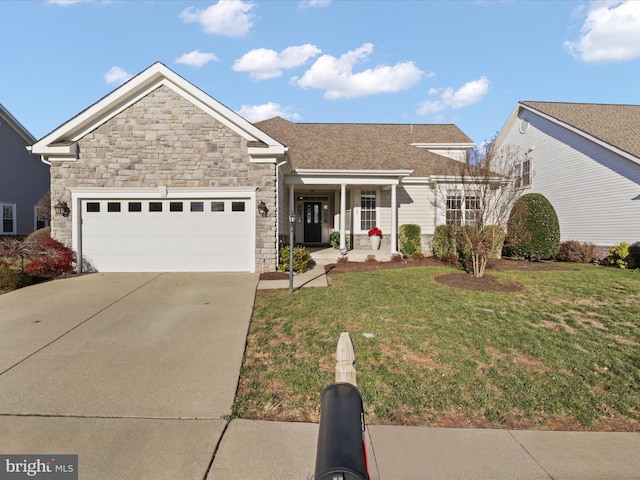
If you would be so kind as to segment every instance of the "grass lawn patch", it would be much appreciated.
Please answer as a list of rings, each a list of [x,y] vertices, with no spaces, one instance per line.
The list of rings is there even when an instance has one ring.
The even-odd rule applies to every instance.
[[[305,288],[290,295],[287,291],[258,290],[234,411],[237,417],[294,421],[319,421],[320,391],[334,380],[335,352],[340,332],[349,331],[354,344],[358,387],[363,395],[369,423],[470,427],[619,431],[640,431],[640,273],[592,266],[573,266],[560,270],[538,271],[490,271],[495,281],[505,285],[519,285],[514,291],[494,292],[463,290],[438,283],[436,277],[460,271],[443,265],[329,275],[329,288]]]

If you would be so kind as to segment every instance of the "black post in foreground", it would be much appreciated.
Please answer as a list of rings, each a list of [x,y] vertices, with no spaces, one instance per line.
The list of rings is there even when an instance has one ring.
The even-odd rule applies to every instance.
[[[357,388],[349,383],[335,383],[325,388],[321,395],[321,415],[319,431],[315,473],[314,480],[370,480],[366,455],[364,414],[362,398]]]

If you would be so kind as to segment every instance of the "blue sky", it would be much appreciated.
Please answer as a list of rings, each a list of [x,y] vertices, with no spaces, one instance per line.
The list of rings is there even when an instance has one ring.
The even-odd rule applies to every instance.
[[[366,1],[330,0],[284,1],[52,0],[0,1],[3,41],[0,50],[0,102],[39,139],[158,60],[231,109],[253,122],[278,115],[295,122],[421,123],[455,123],[477,144],[496,135],[519,100],[640,104],[640,1]]]

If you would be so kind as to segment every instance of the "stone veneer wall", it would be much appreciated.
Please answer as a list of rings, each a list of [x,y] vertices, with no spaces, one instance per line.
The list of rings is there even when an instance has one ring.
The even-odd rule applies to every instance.
[[[51,162],[51,197],[54,202],[60,199],[71,205],[71,194],[67,187],[85,187],[150,188],[165,185],[168,189],[175,188],[245,187],[256,188],[256,202],[264,201],[270,212],[268,218],[263,218],[256,212],[256,245],[255,260],[257,272],[275,270],[277,258],[276,201],[276,171],[275,164],[250,163],[246,140],[165,86],[162,86],[79,140],[79,159],[74,162]],[[72,211],[69,218],[55,216],[52,220],[52,236],[70,247],[72,218],[77,213]]]

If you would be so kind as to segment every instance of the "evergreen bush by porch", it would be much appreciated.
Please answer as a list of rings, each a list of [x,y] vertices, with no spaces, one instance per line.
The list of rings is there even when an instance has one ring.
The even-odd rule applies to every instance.
[[[432,247],[434,255],[437,259],[449,258],[456,254],[455,241],[455,226],[449,225],[439,225],[435,228],[432,243]]]
[[[400,251],[405,257],[409,257],[415,253],[421,253],[421,226],[414,224],[405,224],[400,226],[399,231],[399,235]]]

